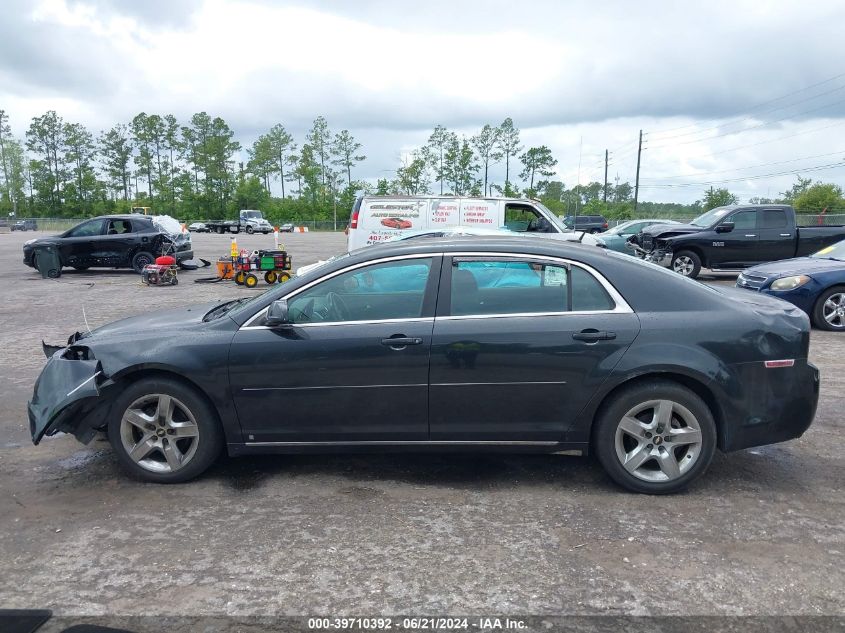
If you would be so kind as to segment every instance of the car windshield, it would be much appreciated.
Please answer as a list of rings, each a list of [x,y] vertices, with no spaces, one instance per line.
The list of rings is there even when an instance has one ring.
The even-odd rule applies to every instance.
[[[635,224],[638,221],[628,221],[620,224],[604,232],[605,235],[618,235],[623,233],[629,227]]]
[[[247,219],[263,219],[262,213],[259,211],[241,211],[241,217]]]
[[[549,209],[544,205],[538,202],[534,202],[537,208],[541,210],[545,213],[546,218],[561,232],[565,232],[569,231],[571,227],[569,227],[563,222]]]
[[[247,311],[262,303],[266,299],[269,294],[273,294],[277,297],[281,297],[286,291],[286,285],[282,285],[273,287],[259,294],[254,297],[241,299],[217,306],[203,316],[205,321],[216,319],[223,315],[234,311],[239,312],[242,310]],[[315,266],[300,277],[306,276],[310,276],[316,271],[323,268],[327,264],[349,257],[350,253],[347,252],[330,258],[328,260],[319,262]],[[217,312],[218,309],[222,309],[222,312]]]
[[[721,207],[719,208],[715,208],[703,214],[692,220],[691,225],[699,227],[710,227],[716,223],[728,213],[732,210],[728,207]]]
[[[845,240],[844,240],[824,248],[811,255],[812,258],[838,260],[845,261]]]

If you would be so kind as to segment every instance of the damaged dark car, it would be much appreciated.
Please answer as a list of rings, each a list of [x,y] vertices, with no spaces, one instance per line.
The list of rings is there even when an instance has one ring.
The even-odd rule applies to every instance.
[[[133,214],[102,216],[85,221],[59,235],[31,240],[23,245],[23,262],[28,266],[37,268],[37,251],[40,246],[54,246],[57,250],[61,266],[83,271],[92,268],[102,267],[111,268],[131,268],[140,274],[145,266],[153,263],[159,255],[173,255],[179,264],[194,258],[190,233],[182,231],[180,223],[168,216],[147,216]]]
[[[49,359],[36,384],[28,412],[33,443],[63,431],[86,441],[105,430],[122,466],[135,477],[162,483],[186,481],[206,471],[224,449],[230,455],[357,450],[516,451],[582,455],[594,452],[613,481],[633,491],[658,494],[679,491],[704,473],[716,449],[731,451],[800,437],[813,421],[819,393],[819,372],[808,359],[810,321],[800,309],[778,299],[734,289],[717,290],[628,256],[578,244],[513,237],[469,237],[393,243],[352,252],[255,297],[140,315],[72,336],[66,345],[44,348]]]

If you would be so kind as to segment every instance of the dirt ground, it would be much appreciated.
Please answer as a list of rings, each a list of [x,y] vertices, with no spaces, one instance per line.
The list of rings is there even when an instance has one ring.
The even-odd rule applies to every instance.
[[[143,615],[398,614],[435,615],[472,613],[658,615],[845,615],[845,450],[843,358],[845,336],[813,331],[811,358],[822,370],[822,395],[815,423],[801,440],[716,457],[707,475],[684,494],[662,498],[628,494],[615,487],[592,459],[556,456],[432,455],[283,456],[221,460],[207,476],[186,485],[164,486],[138,483],[122,475],[106,441],[83,446],[70,436],[47,438],[36,448],[30,442],[25,406],[44,360],[40,341],[63,342],[70,333],[144,311],[258,292],[226,284],[194,284],[210,270],[182,273],[178,287],[147,288],[129,271],[66,272],[59,280],[45,280],[21,263],[21,244],[38,233],[0,234],[0,347],[3,351],[0,413],[0,607],[51,609],[60,615]],[[344,250],[343,234],[309,233],[283,237],[298,266]],[[210,260],[229,251],[227,236],[195,235],[195,252]],[[272,236],[238,236],[247,248],[272,245]]]

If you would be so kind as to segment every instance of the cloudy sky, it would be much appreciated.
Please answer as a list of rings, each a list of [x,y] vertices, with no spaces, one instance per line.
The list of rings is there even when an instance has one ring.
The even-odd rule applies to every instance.
[[[227,120],[244,146],[279,121],[300,139],[316,115],[324,114],[333,130],[348,128],[363,143],[368,159],[352,176],[364,178],[390,177],[404,155],[424,142],[436,123],[470,136],[485,123],[497,124],[510,115],[520,129],[525,146],[547,144],[558,160],[558,177],[568,185],[603,179],[603,150],[611,150],[609,178],[634,181],[637,133],[644,129],[641,200],[694,201],[709,184],[728,187],[743,199],[776,194],[794,183],[796,173],[845,185],[845,109],[845,58],[840,47],[845,5],[841,0],[802,2],[708,0],[703,2],[522,0],[424,0],[288,1],[250,0],[3,0],[0,16],[0,107],[9,113],[14,134],[22,138],[31,118],[49,109],[98,131],[131,119],[139,111],[174,114],[183,121],[202,109]],[[491,180],[503,181],[503,167],[495,167]]]

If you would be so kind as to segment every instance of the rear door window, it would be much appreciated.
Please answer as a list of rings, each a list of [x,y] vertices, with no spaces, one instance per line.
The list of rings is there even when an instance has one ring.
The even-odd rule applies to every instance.
[[[762,219],[760,227],[762,229],[769,229],[786,228],[788,225],[786,211],[779,209],[775,209],[773,210],[763,210],[761,213]]]
[[[534,313],[552,313],[568,311],[568,269],[564,266],[529,261],[511,260],[455,260],[452,269],[450,305],[453,316]]]
[[[455,316],[561,313],[572,311],[605,311],[615,309],[615,304],[601,283],[588,271],[578,266],[528,260],[487,258],[479,259],[457,258],[453,261],[450,294],[450,315]]]
[[[107,235],[120,235],[132,232],[132,224],[130,220],[122,219],[111,219],[113,220],[108,220]]]

